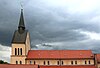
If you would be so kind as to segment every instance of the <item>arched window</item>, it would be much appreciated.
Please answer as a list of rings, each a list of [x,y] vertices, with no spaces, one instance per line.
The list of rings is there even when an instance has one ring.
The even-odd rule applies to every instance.
[[[20,61],[20,64],[22,64],[22,61]]]
[[[87,64],[87,61],[85,61],[85,64]]]
[[[34,66],[36,64],[34,60]]]
[[[15,55],[17,55],[17,48],[15,48]]]
[[[18,49],[18,56],[19,54],[19,47]]]
[[[92,64],[90,63],[92,62],[88,61],[89,64]]]
[[[63,66],[63,62],[62,60],[62,64]]]
[[[48,66],[50,64],[48,60]]]
[[[45,66],[45,62],[44,60],[44,64]]]
[[[71,61],[71,64],[73,64],[73,61]]]
[[[20,55],[22,55],[22,48],[20,48]]]
[[[59,61],[57,61],[58,66],[59,65]]]
[[[16,64],[18,64],[18,61],[16,61]]]
[[[75,61],[75,64],[77,64],[77,61]]]

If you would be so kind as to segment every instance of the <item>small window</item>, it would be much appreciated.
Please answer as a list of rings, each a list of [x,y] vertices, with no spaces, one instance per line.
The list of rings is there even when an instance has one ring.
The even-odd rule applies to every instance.
[[[32,61],[30,59],[30,64],[32,64]]]
[[[22,48],[20,48],[20,55],[22,55]]]
[[[44,60],[44,64],[45,66],[45,62]]]
[[[71,61],[71,64],[73,64],[73,61]]]
[[[87,64],[87,61],[85,61],[85,64]]]
[[[75,64],[77,64],[77,61],[75,61]]]
[[[90,60],[89,63],[90,64],[91,64]]]
[[[34,60],[34,66],[36,64]]]
[[[62,60],[62,64],[63,66],[63,62]]]
[[[50,64],[48,60],[48,66]]]
[[[59,65],[59,61],[57,61],[58,66]]]
[[[18,61],[16,61],[16,64],[18,64]]]
[[[19,47],[18,49],[18,56],[19,54]]]
[[[20,64],[22,64],[22,61],[20,61]]]
[[[15,55],[17,55],[17,48],[15,48]]]

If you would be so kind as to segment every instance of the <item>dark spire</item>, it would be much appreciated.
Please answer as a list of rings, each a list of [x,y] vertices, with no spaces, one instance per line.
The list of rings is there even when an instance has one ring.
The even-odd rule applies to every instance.
[[[23,9],[21,9],[21,13],[19,23],[18,29],[19,33],[23,33],[25,30],[24,18],[23,13]]]

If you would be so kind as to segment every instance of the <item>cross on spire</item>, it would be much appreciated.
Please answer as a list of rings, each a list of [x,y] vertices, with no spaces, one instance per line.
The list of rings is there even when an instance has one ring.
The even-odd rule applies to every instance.
[[[21,9],[23,9],[23,3],[21,2],[20,1]]]

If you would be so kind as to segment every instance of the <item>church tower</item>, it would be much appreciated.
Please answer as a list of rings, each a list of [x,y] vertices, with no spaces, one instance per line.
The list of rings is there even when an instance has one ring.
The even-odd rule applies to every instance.
[[[21,9],[21,13],[19,23],[18,30],[15,31],[13,36],[12,43],[11,42],[12,47],[11,60],[11,64],[25,64],[25,60],[28,52],[30,49],[30,38],[28,30],[25,29],[24,18],[23,13],[23,9]]]

